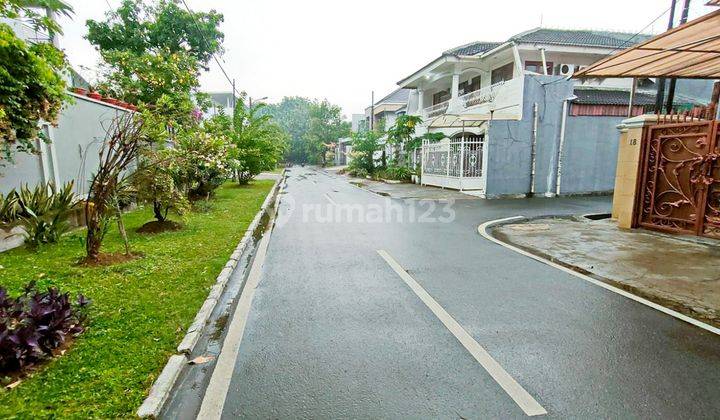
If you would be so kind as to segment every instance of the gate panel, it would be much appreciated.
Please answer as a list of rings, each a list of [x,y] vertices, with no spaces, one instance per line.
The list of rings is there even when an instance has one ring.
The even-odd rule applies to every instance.
[[[638,218],[639,225],[648,228],[672,232],[702,234],[703,230],[708,181],[711,171],[708,165],[715,153],[714,121],[697,121],[653,126],[648,128],[646,139],[647,145],[642,167],[641,202]],[[709,217],[720,216],[711,209]],[[720,188],[716,192],[720,196]]]
[[[707,186],[707,193],[705,199],[706,203],[701,234],[708,236],[720,238],[720,121],[714,121],[714,129],[711,136],[714,140],[714,148],[710,154],[705,158],[707,169],[701,181]]]

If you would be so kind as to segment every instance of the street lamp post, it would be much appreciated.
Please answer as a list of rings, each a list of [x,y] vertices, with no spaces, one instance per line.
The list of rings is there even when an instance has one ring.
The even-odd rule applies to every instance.
[[[266,100],[269,98],[266,96],[255,100],[255,102],[259,102],[265,100]],[[249,97],[249,106],[251,109],[253,102],[253,98],[251,97]]]

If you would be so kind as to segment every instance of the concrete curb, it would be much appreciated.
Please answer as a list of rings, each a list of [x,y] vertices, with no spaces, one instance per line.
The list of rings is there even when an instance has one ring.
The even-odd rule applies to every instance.
[[[231,255],[228,261],[218,276],[206,299],[195,317],[186,334],[176,350],[181,354],[172,355],[160,375],[153,384],[149,394],[135,414],[141,418],[157,418],[164,406],[182,370],[186,366],[188,361],[187,357],[193,350],[206,326],[208,321],[232,274],[248,245],[252,243],[252,235],[259,226],[271,203],[279,197],[279,187],[284,182],[286,171],[284,169],[266,197],[260,209],[246,230],[243,237]]]
[[[532,220],[523,216],[516,216],[507,218],[492,220],[479,225],[477,229],[478,233],[486,239],[508,249],[569,274],[610,291],[666,314],[715,334],[720,335],[720,329],[671,309],[636,295],[592,277],[573,270],[565,266],[500,240],[492,235],[488,232],[489,228],[496,226],[515,222]],[[543,216],[543,218],[549,218],[554,216]]]
[[[137,412],[138,417],[145,418],[157,418],[176,380],[179,375],[181,370],[186,363],[186,358],[181,355],[172,355],[160,375],[154,383],[151,389],[150,394],[145,400]]]

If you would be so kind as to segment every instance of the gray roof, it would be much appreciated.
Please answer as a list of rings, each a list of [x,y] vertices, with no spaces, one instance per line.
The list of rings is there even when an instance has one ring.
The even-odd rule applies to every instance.
[[[649,38],[649,35],[618,32],[601,31],[593,30],[563,30],[542,28],[539,28],[513,36],[510,40],[521,43],[536,43],[560,45],[614,48],[623,48],[640,42]]]
[[[576,87],[573,92],[577,98],[573,102],[578,104],[599,105],[628,105],[630,94],[629,90],[609,89],[588,88]],[[647,93],[636,92],[634,100],[634,105],[651,105],[655,104],[655,95]]]
[[[572,101],[577,104],[608,105],[628,105],[630,94],[629,90],[582,87],[575,87],[574,94],[578,98]],[[655,105],[655,92],[636,92],[633,105]],[[675,94],[674,105],[701,105],[701,102],[680,94]]]
[[[624,48],[648,39],[650,35],[593,30],[568,30],[541,28],[538,28],[512,36],[508,41],[513,41],[519,43],[536,43],[558,45],[593,47],[614,48]],[[480,41],[463,45],[446,51],[442,55],[478,55],[490,50],[502,44],[501,42],[493,42]]]
[[[452,49],[443,53],[446,55],[465,55],[467,56],[480,54],[490,50],[500,45],[500,42],[475,42],[474,43],[466,44]]]
[[[394,91],[378,101],[376,101],[375,106],[388,103],[392,103],[396,104],[400,103],[405,104],[408,102],[410,92],[414,89],[401,88]]]

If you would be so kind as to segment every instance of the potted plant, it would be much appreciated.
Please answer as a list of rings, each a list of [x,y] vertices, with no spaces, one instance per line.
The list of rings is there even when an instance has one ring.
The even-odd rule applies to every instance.
[[[102,95],[99,93],[93,90],[91,90],[87,95],[88,97],[96,100],[100,100],[102,99]]]
[[[80,87],[73,87],[73,92],[79,95],[85,95],[88,93],[87,89]]]
[[[102,100],[104,102],[109,103],[113,105],[117,105],[118,104],[118,100],[114,98],[110,97],[103,97]]]

